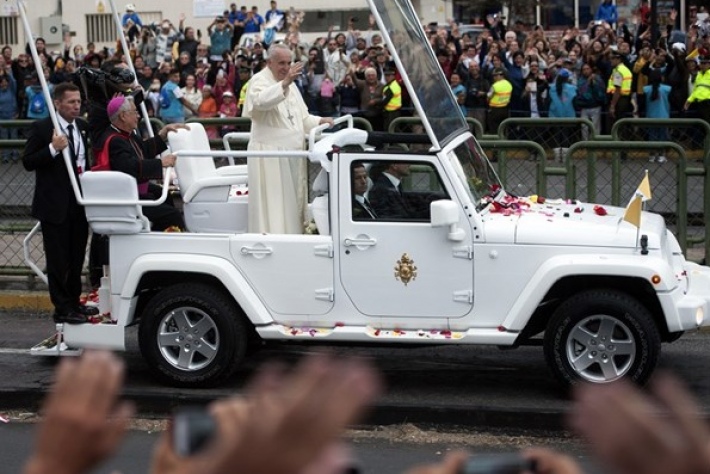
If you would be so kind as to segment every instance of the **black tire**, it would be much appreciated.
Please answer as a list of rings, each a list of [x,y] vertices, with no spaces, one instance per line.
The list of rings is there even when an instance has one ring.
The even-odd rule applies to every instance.
[[[546,328],[544,339],[544,350],[547,363],[556,378],[567,387],[581,382],[606,383],[623,378],[644,385],[657,365],[661,349],[661,341],[659,332],[648,309],[631,296],[615,290],[597,289],[579,293],[564,301],[553,314]]]
[[[204,284],[178,284],[159,291],[148,303],[142,313],[139,330],[139,347],[144,358],[153,372],[162,380],[174,386],[189,387],[204,387],[218,384],[232,375],[244,358],[247,347],[249,333],[246,319],[233,300],[220,291]],[[178,322],[184,326],[179,329]]]

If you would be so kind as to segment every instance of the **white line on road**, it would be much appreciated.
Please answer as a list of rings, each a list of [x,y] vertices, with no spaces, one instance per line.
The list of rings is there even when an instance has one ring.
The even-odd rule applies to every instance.
[[[0,354],[28,354],[30,353],[30,349],[18,349],[4,348],[0,348]]]

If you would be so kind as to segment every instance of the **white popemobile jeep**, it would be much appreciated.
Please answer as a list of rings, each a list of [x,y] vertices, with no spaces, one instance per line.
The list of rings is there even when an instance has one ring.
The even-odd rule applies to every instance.
[[[110,320],[104,324],[64,325],[63,337],[67,346],[124,349],[126,328],[138,323],[141,352],[152,369],[170,383],[194,387],[218,383],[234,373],[254,340],[422,344],[481,344],[512,347],[542,341],[549,368],[562,383],[614,381],[622,376],[643,384],[657,365],[662,342],[674,341],[685,331],[710,324],[710,269],[684,260],[678,242],[659,215],[643,212],[639,229],[623,219],[624,208],[607,208],[607,215],[596,215],[591,204],[549,201],[542,203],[505,194],[493,169],[468,129],[408,0],[368,0],[427,134],[405,136],[369,133],[349,127],[328,135],[312,131],[307,152],[293,153],[321,167],[313,187],[310,208],[319,233],[299,235],[252,234],[245,231],[248,205],[247,177],[243,166],[214,167],[204,129],[198,125],[170,136],[172,150],[178,154],[177,169],[188,233],[150,233],[141,213],[133,178],[117,172],[84,173],[82,183],[88,218],[94,231],[110,235]],[[358,219],[354,214],[351,176],[355,165],[364,164],[372,180],[391,162],[410,166],[404,193],[416,212],[407,218]]]

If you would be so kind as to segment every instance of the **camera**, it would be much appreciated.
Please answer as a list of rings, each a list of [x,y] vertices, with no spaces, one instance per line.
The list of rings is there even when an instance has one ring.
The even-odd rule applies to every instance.
[[[536,467],[535,462],[524,458],[520,453],[499,453],[494,454],[487,454],[474,456],[468,459],[458,474],[519,474],[525,472],[536,472]]]
[[[173,414],[172,423],[172,429],[173,449],[179,455],[184,457],[189,456],[199,451],[205,447],[212,438],[216,432],[217,426],[213,417],[202,408],[189,407],[179,409]]]

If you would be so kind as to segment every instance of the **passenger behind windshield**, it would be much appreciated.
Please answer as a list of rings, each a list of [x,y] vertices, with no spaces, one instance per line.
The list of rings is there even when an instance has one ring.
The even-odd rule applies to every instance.
[[[373,187],[369,194],[370,199],[377,215],[382,218],[409,219],[414,217],[414,211],[408,202],[407,198],[402,189],[402,180],[410,174],[410,163],[395,161],[393,162],[387,162],[378,174],[373,175]]]
[[[352,166],[351,178],[352,188],[352,216],[354,221],[365,220],[375,220],[378,216],[367,197],[369,180],[367,170],[363,162],[354,162]]]
[[[373,162],[370,172],[373,185],[367,196],[379,220],[398,221],[427,222],[430,220],[430,202],[441,199],[448,199],[448,194],[445,190],[437,170],[429,163],[421,162],[384,161],[379,163]]]

